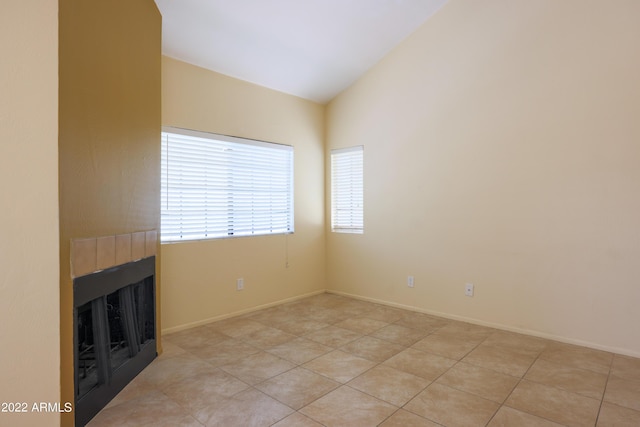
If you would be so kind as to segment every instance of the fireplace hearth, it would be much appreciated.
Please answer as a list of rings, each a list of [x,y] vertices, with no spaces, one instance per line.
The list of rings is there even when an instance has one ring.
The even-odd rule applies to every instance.
[[[156,357],[155,310],[155,256],[146,258],[83,276],[74,279],[74,330],[75,416],[76,426],[83,426],[89,421],[139,373]]]

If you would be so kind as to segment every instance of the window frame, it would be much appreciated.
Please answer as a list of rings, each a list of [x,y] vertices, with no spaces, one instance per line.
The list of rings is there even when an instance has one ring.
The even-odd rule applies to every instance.
[[[364,234],[364,146],[360,145],[338,149],[332,149],[330,153],[331,181],[331,231],[338,233]]]
[[[169,243],[284,234],[292,234],[295,230],[294,186],[294,147],[290,145],[173,127],[162,127],[161,138],[161,244]],[[184,185],[180,202],[170,197],[176,197],[180,185]],[[172,179],[177,173],[179,167],[180,177]],[[186,202],[187,192],[191,200]],[[171,152],[175,154],[171,163]]]

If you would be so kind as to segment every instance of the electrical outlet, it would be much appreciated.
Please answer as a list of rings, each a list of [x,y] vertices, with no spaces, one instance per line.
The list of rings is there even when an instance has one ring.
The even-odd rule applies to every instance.
[[[415,287],[414,286],[414,276],[408,276],[407,279],[407,286],[411,288]]]
[[[237,291],[240,291],[244,289],[244,279],[242,278],[238,278],[236,282]]]
[[[465,295],[471,297],[473,297],[474,293],[474,285],[470,283],[467,283],[465,286]]]

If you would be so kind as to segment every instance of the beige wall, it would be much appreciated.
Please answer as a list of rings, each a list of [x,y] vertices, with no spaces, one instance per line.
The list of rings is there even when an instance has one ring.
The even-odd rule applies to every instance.
[[[57,96],[58,2],[10,0],[3,2],[0,17],[0,51],[3,57],[0,69],[0,194],[2,198],[0,215],[3,231],[0,243],[0,402],[26,402],[28,413],[0,413],[0,425],[14,426],[59,425],[59,413],[35,413],[31,411],[34,402],[60,402],[58,338],[59,330],[58,279],[59,263],[58,254],[57,145]]]
[[[294,146],[295,233],[291,235],[248,237],[168,244],[162,245],[163,309],[162,323],[165,330],[172,331],[257,307],[323,290],[325,284],[324,267],[324,181],[323,149],[324,106],[231,78],[166,57],[163,59],[162,110],[163,125],[275,142]],[[236,291],[236,278],[244,278],[246,288],[242,291]]]
[[[600,1],[450,0],[439,12],[354,85],[331,102],[326,113],[328,149],[364,144],[365,168],[365,235],[327,234],[327,284],[332,290],[483,323],[640,356],[640,119],[640,25],[640,2],[633,0]],[[465,282],[475,283],[476,293],[473,298],[463,296]],[[406,276],[415,275],[415,289],[406,287]]]
[[[153,0],[138,1],[114,0],[108,2],[60,0],[59,62],[60,81],[59,106],[60,239],[61,353],[61,383],[63,399],[73,401],[72,284],[69,259],[71,239],[116,235],[159,228],[160,128],[161,17]],[[65,416],[62,425],[71,425],[73,417]]]

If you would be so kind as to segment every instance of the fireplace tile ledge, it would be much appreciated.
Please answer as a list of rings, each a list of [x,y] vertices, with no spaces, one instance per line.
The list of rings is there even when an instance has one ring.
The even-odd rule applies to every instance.
[[[157,251],[157,242],[158,234],[156,229],[123,234],[90,238],[71,239],[71,277],[75,278],[119,265],[156,255]]]

